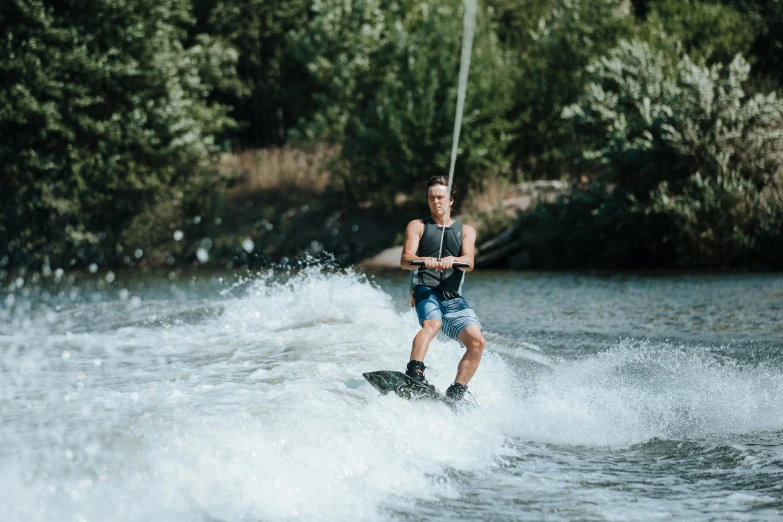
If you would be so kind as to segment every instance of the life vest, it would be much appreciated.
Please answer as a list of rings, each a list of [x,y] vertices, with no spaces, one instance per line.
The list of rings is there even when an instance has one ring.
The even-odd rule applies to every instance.
[[[421,285],[443,292],[446,297],[454,297],[461,296],[465,273],[461,270],[447,269],[442,272],[424,267],[420,267],[412,272],[412,286]],[[438,258],[443,228],[435,223],[430,216],[421,220],[424,225],[424,229],[416,255],[420,257],[429,257]],[[450,226],[446,227],[443,242],[441,258],[451,256],[457,257],[461,255],[461,249],[463,237],[463,224],[455,220]]]

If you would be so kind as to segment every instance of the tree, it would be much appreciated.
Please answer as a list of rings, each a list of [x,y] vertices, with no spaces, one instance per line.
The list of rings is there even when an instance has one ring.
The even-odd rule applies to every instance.
[[[75,5],[47,0],[8,0],[2,6],[3,27],[0,39],[0,155],[2,186],[0,193],[0,251],[7,252],[6,262],[61,265],[91,262],[108,265],[122,250],[122,232],[135,216],[163,199],[171,199],[207,168],[216,148],[213,137],[231,124],[224,107],[207,101],[213,87],[203,79],[233,74],[231,53],[206,36],[199,36],[189,48],[182,45],[192,21],[188,0],[91,0]]]
[[[253,0],[239,2],[228,0],[193,0],[197,21],[196,32],[209,34],[234,48],[238,55],[236,81],[219,85],[215,97],[233,108],[232,115],[240,124],[235,145],[260,147],[285,144],[289,130],[302,118],[308,117],[313,106],[307,84],[300,82],[306,71],[289,55],[294,38],[311,20],[310,0],[285,0],[281,1]]]
[[[659,0],[649,3],[645,22],[641,26],[639,31],[642,39],[651,43],[655,48],[666,49],[672,54],[676,54],[679,46],[692,57],[704,59],[708,63],[724,63],[732,60],[736,54],[747,55],[753,43],[753,28],[749,19],[731,6],[722,5],[718,3],[695,0]]]
[[[397,193],[418,192],[423,180],[434,174],[447,174],[453,131],[462,34],[461,1],[424,2],[415,0],[363,2],[344,0],[330,3],[330,10],[316,10],[317,15],[299,41],[297,55],[305,62],[321,108],[315,118],[300,127],[300,136],[312,139],[327,138],[341,144],[345,187],[355,197],[391,205]],[[456,178],[474,185],[480,184],[485,174],[500,171],[504,162],[508,128],[504,120],[511,101],[511,84],[504,55],[488,21],[480,15],[473,51]]]
[[[603,54],[616,45],[618,39],[631,33],[633,20],[627,3],[619,0],[506,0],[511,6],[506,9],[513,10],[507,28],[525,32],[521,35],[509,36],[510,50],[517,64],[513,72],[516,83],[515,103],[510,115],[514,128],[510,151],[513,156],[513,166],[521,178],[560,178],[571,169],[561,149],[571,141],[571,127],[560,118],[563,108],[575,102],[583,89],[588,63],[595,57]],[[515,21],[520,17],[525,17],[527,21]]]

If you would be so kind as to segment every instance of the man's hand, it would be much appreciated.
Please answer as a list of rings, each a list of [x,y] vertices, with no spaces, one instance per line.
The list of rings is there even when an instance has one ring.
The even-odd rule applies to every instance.
[[[435,258],[421,258],[422,261],[424,261],[425,267],[441,272],[447,269],[451,269],[455,259],[453,256],[450,256],[439,260]]]
[[[431,257],[427,257],[425,258],[420,258],[419,260],[424,262],[424,265],[426,268],[433,269],[440,271],[440,261],[435,258]]]
[[[443,270],[448,269],[452,269],[453,267],[453,263],[457,261],[456,260],[454,256],[447,256],[449,257],[442,258],[440,261],[442,265]]]

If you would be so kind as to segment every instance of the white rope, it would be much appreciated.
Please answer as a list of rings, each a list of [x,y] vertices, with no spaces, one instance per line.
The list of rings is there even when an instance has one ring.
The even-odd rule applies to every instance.
[[[450,218],[450,205],[451,193],[461,127],[467,86],[468,73],[470,65],[472,45],[477,8],[477,0],[465,0],[465,9],[463,19],[463,41],[460,65],[457,104],[452,146],[447,193],[447,205],[439,249],[438,259],[441,259],[446,226]]]

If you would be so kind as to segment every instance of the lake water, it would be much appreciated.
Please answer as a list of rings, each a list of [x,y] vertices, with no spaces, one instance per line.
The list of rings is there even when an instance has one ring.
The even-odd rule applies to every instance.
[[[362,371],[404,368],[418,324],[407,302],[406,275],[370,276],[310,268],[290,273],[132,275],[39,277],[4,277],[0,294],[0,519],[26,521],[447,520],[780,520],[783,515],[783,275],[614,275],[498,272],[468,275],[465,295],[479,315],[490,343],[470,389],[480,407],[456,414],[441,404],[380,395],[361,378]],[[431,381],[442,391],[450,384],[463,349],[455,342],[438,337],[425,361],[439,372]]]

